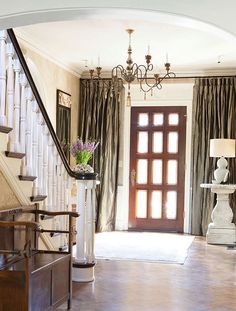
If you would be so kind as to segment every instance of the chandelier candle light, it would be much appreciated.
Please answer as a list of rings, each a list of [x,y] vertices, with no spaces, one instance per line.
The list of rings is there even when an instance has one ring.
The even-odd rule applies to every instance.
[[[147,74],[153,70],[153,65],[151,62],[150,47],[148,44],[148,52],[145,56],[146,61],[146,65],[138,65],[137,63],[133,63],[132,57],[131,36],[134,31],[133,29],[128,29],[126,30],[129,35],[128,57],[126,62],[128,67],[124,68],[122,65],[118,65],[112,69],[112,79],[116,84],[117,79],[121,78],[123,80],[128,83],[128,87],[127,106],[131,106],[131,102],[130,85],[134,80],[137,80],[140,86],[140,90],[144,92],[144,99],[146,99],[146,94],[150,91],[152,92],[155,88],[159,90],[162,88],[161,82],[167,78],[173,78],[176,76],[175,73],[170,71],[170,64],[168,60],[168,55],[165,65],[166,74],[161,77],[160,74],[156,73],[151,77]],[[151,84],[148,80],[152,81],[150,78],[154,79],[154,83]]]
[[[162,77],[159,73],[154,73],[153,76],[149,76],[149,73],[153,71],[154,66],[151,62],[152,57],[150,54],[150,44],[148,47],[147,55],[145,55],[146,65],[134,63],[132,59],[131,34],[135,31],[132,29],[126,29],[129,36],[128,57],[126,61],[127,65],[126,67],[119,65],[115,66],[112,70],[112,85],[113,89],[117,88],[117,85],[119,85],[119,79],[121,79],[128,84],[127,106],[131,106],[131,99],[130,86],[133,81],[137,80],[140,86],[140,90],[144,92],[144,99],[146,99],[146,93],[151,92],[151,96],[154,88],[160,90],[162,86],[161,82],[165,79],[169,78],[173,78],[176,76],[175,73],[170,71],[170,64],[168,60],[168,54],[166,54],[166,62],[164,65],[166,72]],[[95,78],[100,79],[101,77],[101,72],[100,61],[96,69],[96,75],[94,69],[89,69],[90,78],[93,79]]]

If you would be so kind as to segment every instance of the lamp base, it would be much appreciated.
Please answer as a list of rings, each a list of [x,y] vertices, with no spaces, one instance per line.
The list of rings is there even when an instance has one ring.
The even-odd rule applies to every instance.
[[[212,182],[213,184],[217,184],[226,183],[228,178],[229,172],[230,171],[226,168],[228,164],[227,160],[223,157],[221,157],[217,162],[217,167],[218,167],[214,172],[214,178],[216,179],[212,180]]]

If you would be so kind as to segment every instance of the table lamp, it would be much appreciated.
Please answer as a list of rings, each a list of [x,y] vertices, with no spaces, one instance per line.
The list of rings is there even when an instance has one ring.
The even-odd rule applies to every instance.
[[[221,158],[217,161],[217,168],[214,172],[214,180],[212,180],[212,183],[217,184],[224,183],[228,180],[229,170],[227,169],[228,163],[225,157],[230,158],[236,157],[235,156],[235,139],[210,139],[210,157],[217,157]]]

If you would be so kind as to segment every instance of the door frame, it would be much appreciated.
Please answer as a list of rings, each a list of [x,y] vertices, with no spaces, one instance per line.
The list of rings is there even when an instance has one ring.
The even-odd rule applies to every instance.
[[[186,132],[187,106],[159,106],[153,106],[147,105],[144,107],[131,106],[131,121],[130,125],[131,131],[131,139],[135,140],[130,147],[130,166],[129,168],[130,174],[133,169],[137,172],[137,163],[138,159],[143,158],[148,160],[148,180],[146,185],[138,184],[136,180],[133,188],[130,175],[129,197],[129,213],[128,230],[141,231],[152,231],[175,232],[184,232],[184,213],[185,181],[185,174],[180,173],[185,170],[186,142]],[[176,219],[169,219],[161,217],[161,219],[153,219],[150,216],[150,204],[151,192],[154,190],[160,190],[162,193],[162,217],[163,215],[165,198],[168,191],[173,190],[177,192],[177,210]],[[168,175],[163,175],[163,181],[160,185],[151,183],[151,164],[153,159],[163,159],[163,169],[162,174],[167,174],[167,159],[176,159],[178,164],[178,182],[174,185],[168,185],[166,179]],[[163,113],[165,116],[165,120],[162,127],[153,127],[152,121],[147,127],[140,127],[137,125],[139,113],[148,113],[151,120],[150,115],[154,115],[156,113]],[[138,190],[146,189],[147,193],[147,218],[135,218],[136,202],[136,192]],[[152,142],[152,133],[156,131],[162,131],[164,148],[162,153],[156,154],[151,150]],[[167,133],[170,131],[178,131],[179,135],[178,144],[178,153],[168,153],[167,148]],[[137,153],[137,145],[138,141],[137,134],[141,131],[146,131],[149,133],[148,148],[148,152],[144,154]],[[179,124],[175,127],[169,125],[166,119],[170,113],[178,113],[179,117]]]
[[[186,152],[185,157],[186,161],[185,174],[185,187],[184,210],[184,233],[191,233],[191,198],[190,171],[191,153],[192,117],[192,102],[193,82],[184,82],[182,83],[178,83],[175,87],[178,91],[181,98],[173,99],[173,95],[171,95],[171,99],[162,99],[149,101],[137,100],[133,100],[132,107],[153,106],[187,106],[186,134]],[[119,168],[122,172],[122,181],[120,181],[118,185],[117,202],[116,230],[128,230],[129,199],[129,188],[130,148],[130,120],[131,108],[125,106],[121,116],[124,121],[122,132],[125,133],[122,137],[121,142],[122,148],[119,161]]]

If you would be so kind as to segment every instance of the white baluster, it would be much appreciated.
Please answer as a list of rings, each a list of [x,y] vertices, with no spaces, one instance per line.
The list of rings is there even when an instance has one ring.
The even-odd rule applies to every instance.
[[[33,176],[37,177],[34,181],[33,192],[33,196],[37,196],[38,194],[38,161],[37,163],[38,157],[38,128],[37,124],[38,120],[38,111],[39,109],[36,100],[33,100],[32,105],[32,118],[33,122],[32,133],[32,172]]]
[[[51,135],[49,135],[48,140],[48,183],[47,200],[47,207],[49,211],[52,211],[53,209],[53,174],[54,170],[53,169],[54,165],[53,160],[53,141]]]
[[[38,144],[38,158],[37,162],[38,168],[38,173],[37,177],[38,181],[38,194],[40,194],[44,195],[43,190],[43,125],[43,119],[42,115],[40,111],[39,110],[37,114],[38,122]]]
[[[7,77],[7,105],[8,123],[7,121],[8,127],[13,128],[13,100],[14,84],[14,80],[13,73],[14,75],[13,68],[13,61],[14,51],[12,43],[9,42],[7,45],[8,64]],[[14,140],[13,132],[10,132],[8,138],[8,151],[13,151],[13,138]]]
[[[57,167],[56,165],[56,174],[57,178],[56,183],[56,194],[57,194],[55,198],[56,205],[55,208],[56,211],[61,211],[61,199],[62,193],[61,193],[62,175],[62,166],[61,162],[60,157],[57,151],[57,149],[55,146],[55,155]],[[60,223],[61,217],[57,217],[56,219],[55,217],[55,224],[56,228],[60,230],[61,228]]]
[[[31,114],[32,108],[32,92],[30,88],[28,87],[26,91],[26,155],[25,159],[26,163],[26,175],[28,176],[32,176],[32,130],[31,132],[32,126],[31,120],[32,112]],[[32,127],[35,128],[35,127],[36,126]]]
[[[53,182],[52,180],[53,187],[53,191],[52,202],[53,210],[58,210],[57,205],[57,174],[57,150],[55,145],[53,145],[53,154],[52,152],[53,160]]]
[[[61,190],[62,178],[62,167],[60,158],[58,152],[57,154],[57,197],[56,210],[62,211],[60,210],[62,210],[61,206],[62,202],[62,194]]]
[[[14,66],[13,66],[15,74],[14,94],[14,151],[16,152],[20,152],[19,138],[20,120],[20,81],[19,77],[21,68],[20,69],[20,64],[18,59],[15,59],[14,62]]]
[[[1,32],[0,30],[0,124],[1,126],[5,126],[6,122],[5,110],[6,96],[6,44],[7,34],[6,30],[2,30]]]
[[[64,165],[61,162],[61,211],[66,211],[65,203],[66,187],[66,174]],[[60,219],[60,226],[61,230],[65,230],[65,216],[61,216]],[[65,238],[65,234],[62,234],[61,237],[61,246],[62,246],[66,245],[66,241],[67,242]]]
[[[26,117],[26,102],[25,89],[27,82],[26,77],[24,73],[23,72],[20,76],[21,93],[20,108],[20,149],[21,153],[25,153],[25,135]]]
[[[49,131],[48,133],[48,128],[45,122],[44,121],[43,130],[43,179],[42,177],[43,185],[42,183],[43,188],[42,190],[43,194],[47,196],[46,200],[44,202],[44,207],[46,207],[48,203],[47,204],[48,198],[48,137]]]
[[[61,211],[65,211],[65,190],[66,186],[65,173],[65,168],[63,164],[61,162],[61,209],[60,207]]]
[[[66,173],[66,182],[65,203],[66,211],[70,211],[71,203],[71,192],[72,182],[72,178],[68,175],[70,174]],[[66,217],[65,220],[65,227],[67,231],[69,227],[68,217]]]

